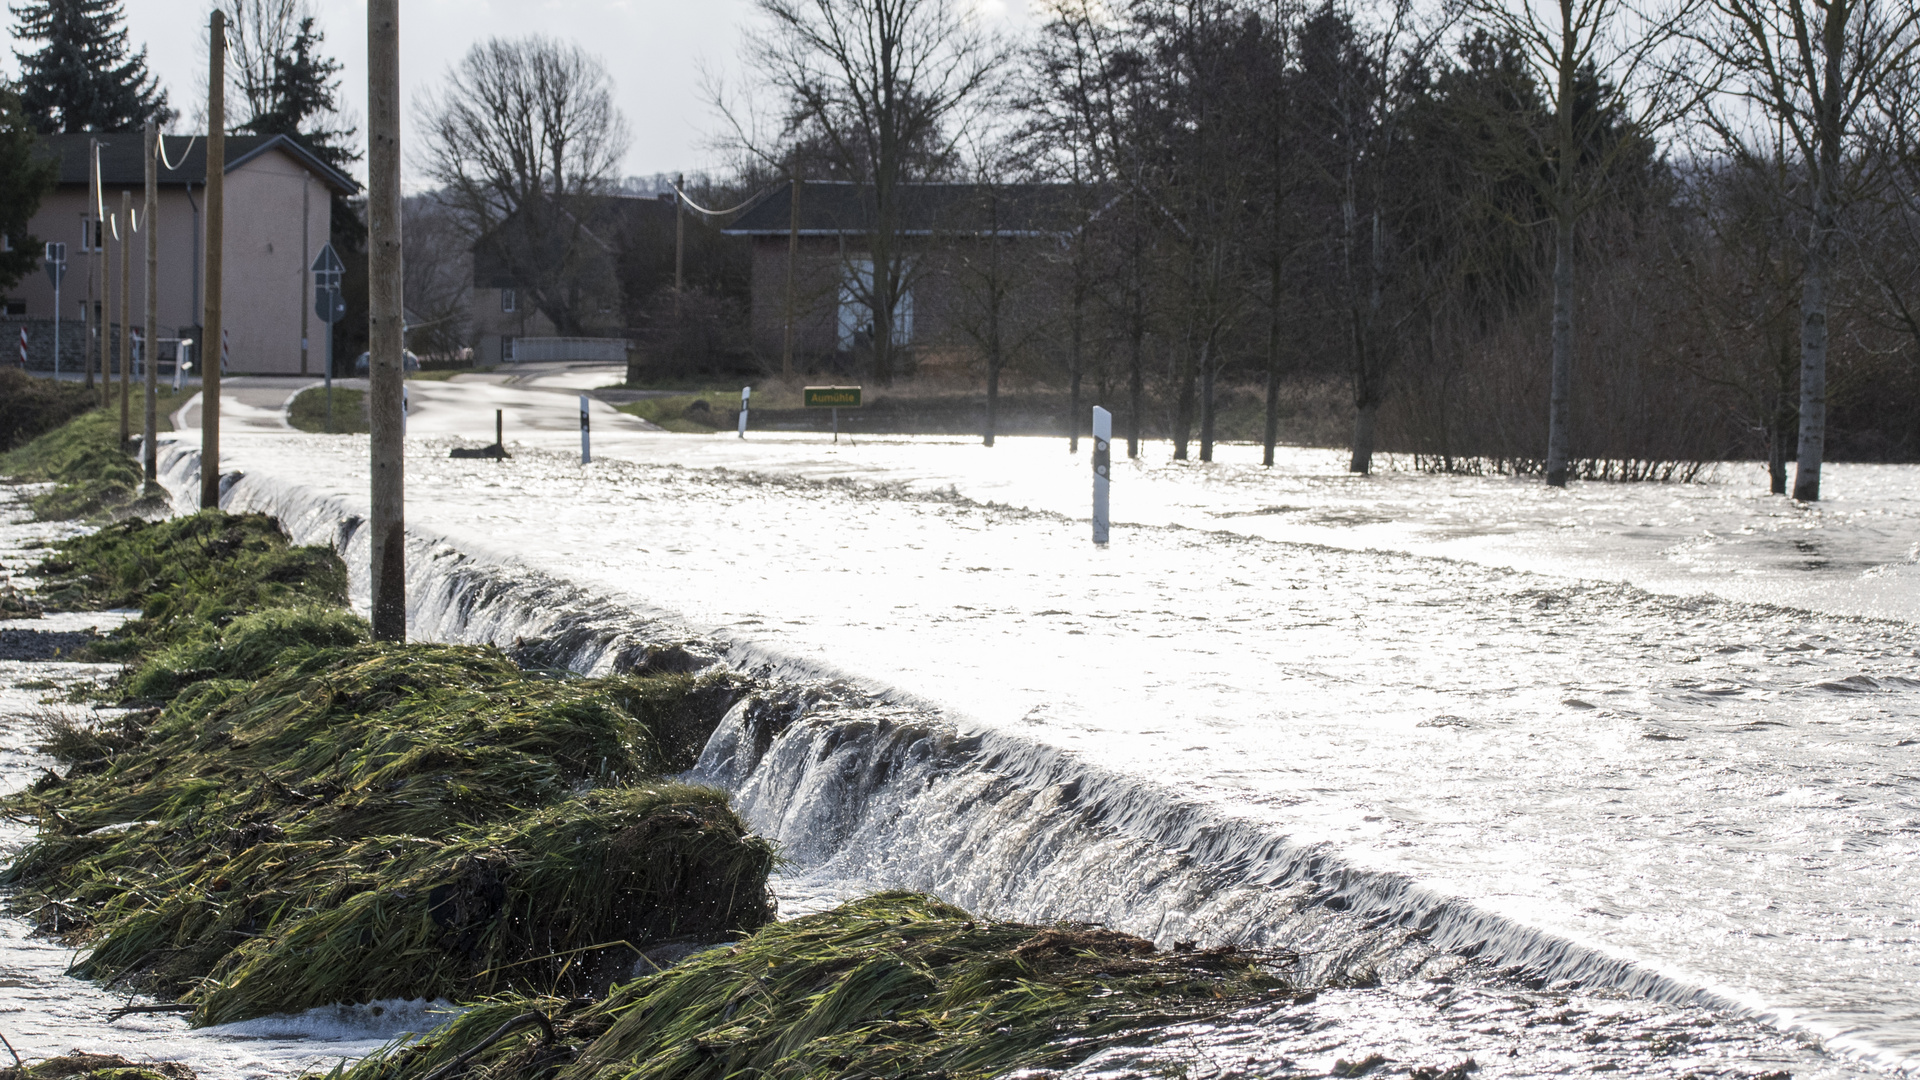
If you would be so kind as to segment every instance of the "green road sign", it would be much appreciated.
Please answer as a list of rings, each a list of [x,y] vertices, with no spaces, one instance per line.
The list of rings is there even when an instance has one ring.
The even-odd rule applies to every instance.
[[[841,408],[857,408],[861,406],[862,387],[857,386],[812,386],[804,388],[804,403],[806,407]]]

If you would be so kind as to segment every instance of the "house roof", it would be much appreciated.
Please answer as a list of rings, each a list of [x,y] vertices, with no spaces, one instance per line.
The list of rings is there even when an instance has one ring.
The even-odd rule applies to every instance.
[[[46,135],[39,138],[39,153],[58,160],[58,180],[61,185],[85,185],[90,183],[89,145],[96,138],[101,144],[100,172],[105,187],[137,187],[144,184],[144,136],[138,132],[127,133]],[[275,149],[291,156],[327,184],[345,194],[357,193],[359,185],[294,139],[284,135],[228,135],[225,141],[225,172],[230,172]],[[206,176],[206,141],[204,136],[162,135],[162,159],[156,176],[161,185],[204,184]]]
[[[915,183],[902,186],[900,233],[907,235],[958,234],[1012,236],[1053,235],[1073,229],[1086,212],[1077,205],[1076,188],[1062,184]],[[871,186],[842,181],[824,182],[807,181],[800,186],[798,233],[805,236],[867,235],[873,231],[875,214]],[[728,235],[787,236],[792,228],[793,184],[785,184],[771,190],[721,230]]]
[[[621,233],[650,225],[671,230],[676,212],[673,204],[656,196],[618,195],[584,195],[568,197],[563,204],[566,214],[581,226],[581,237],[609,252],[616,250]],[[523,245],[536,238],[530,236],[519,212],[477,237],[471,246],[475,287],[511,287],[516,283],[503,245]]]

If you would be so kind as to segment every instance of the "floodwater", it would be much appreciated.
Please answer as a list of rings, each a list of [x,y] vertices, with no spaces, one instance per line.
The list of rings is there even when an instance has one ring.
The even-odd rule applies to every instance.
[[[1089,1062],[1088,1077],[1180,1064],[1194,1075],[1315,1075],[1379,1052],[1398,1070],[1474,1058],[1488,1076],[1620,1069],[1639,1075],[1837,1075],[1920,1060],[1920,955],[1913,867],[1920,842],[1919,468],[1831,467],[1827,502],[1807,509],[1770,497],[1750,466],[1695,485],[1577,485],[1563,493],[1508,479],[1343,474],[1336,454],[1293,450],[1271,471],[1240,446],[1212,465],[1170,463],[1163,447],[1116,471],[1113,544],[1088,544],[1086,464],[1055,441],[859,440],[834,446],[818,435],[664,436],[595,406],[595,463],[581,467],[574,399],[529,385],[414,383],[407,483],[416,635],[501,641],[581,630],[686,636],[737,666],[821,690],[764,744],[734,715],[701,764],[796,861],[782,888],[790,912],[873,886],[925,887],[990,915],[1099,921],[1161,940],[1229,940],[1326,954],[1325,972],[1382,985],[1329,992],[1311,1006],[1185,1032],[1159,1065]],[[277,434],[262,428],[227,439],[228,506],[275,511],[305,540],[343,540],[351,562],[364,557],[366,439]],[[493,408],[508,409],[509,462],[448,460],[449,445],[490,441]],[[1822,1055],[1780,1029],[1816,1036],[1846,1056]]]

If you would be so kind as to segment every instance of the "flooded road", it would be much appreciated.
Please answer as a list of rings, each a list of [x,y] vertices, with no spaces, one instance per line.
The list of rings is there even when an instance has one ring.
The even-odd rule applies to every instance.
[[[1920,801],[1920,643],[1902,613],[1913,610],[1916,470],[1835,468],[1832,502],[1804,511],[1731,480],[1699,485],[1579,485],[1564,495],[1507,479],[1339,476],[1300,451],[1290,467],[1140,465],[1141,514],[1118,511],[1114,545],[1092,550],[1083,520],[1042,509],[1043,494],[1085,481],[1056,445],[1007,440],[1009,453],[945,444],[671,437],[610,433],[589,468],[526,437],[509,463],[448,461],[447,440],[418,434],[409,466],[409,522],[422,538],[516,573],[553,577],[644,617],[676,621],[724,643],[734,664],[802,677],[841,675],[878,694],[1134,784],[1129,812],[1159,821],[1162,807],[1190,807],[1351,870],[1343,901],[1396,918],[1435,919],[1439,936],[1546,971],[1663,995],[1731,1002],[1888,1063],[1920,1055],[1920,941],[1911,934]],[[1028,869],[1054,884],[970,895],[933,841],[857,868],[866,880],[941,885],[1001,916],[1094,918],[1157,937],[1260,935],[1249,915],[1197,907],[1181,894],[1111,887],[1127,868],[1074,859]],[[241,502],[334,521],[364,508],[364,441],[261,436],[231,450]],[[1793,560],[1809,536],[1846,558]],[[420,609],[419,633],[441,633],[445,613]],[[533,391],[486,389],[473,406]],[[672,452],[698,467],[649,462]],[[491,632],[533,632],[539,619]]]

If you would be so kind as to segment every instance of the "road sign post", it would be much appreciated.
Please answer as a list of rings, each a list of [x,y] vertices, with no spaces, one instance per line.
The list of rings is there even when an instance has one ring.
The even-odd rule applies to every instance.
[[[326,326],[326,343],[323,362],[324,390],[326,405],[325,431],[330,433],[332,425],[332,384],[334,348],[333,327],[344,315],[344,302],[340,283],[345,269],[330,243],[324,245],[310,266],[315,288],[314,312]]]
[[[1092,430],[1094,441],[1093,464],[1093,540],[1096,545],[1105,546],[1109,539],[1109,496],[1110,476],[1111,412],[1096,405],[1092,411]]]
[[[62,242],[47,242],[44,255],[46,269],[54,289],[54,334],[53,338],[54,358],[54,369],[56,380],[60,374],[61,302],[61,287],[66,267],[66,244]]]
[[[838,439],[838,408],[860,408],[862,403],[862,388],[858,386],[811,386],[802,388],[804,406],[810,408],[828,408],[832,410],[833,440],[837,444]]]

